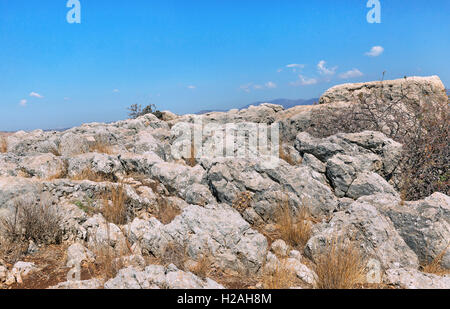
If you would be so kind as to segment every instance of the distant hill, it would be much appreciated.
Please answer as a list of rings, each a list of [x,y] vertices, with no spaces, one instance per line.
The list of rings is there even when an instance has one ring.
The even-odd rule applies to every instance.
[[[314,103],[319,101],[319,98],[315,98],[311,99],[299,99],[295,100],[287,99],[277,99],[266,101],[262,101],[249,104],[240,108],[241,109],[245,109],[251,106],[251,105],[256,106],[258,106],[264,103],[268,103],[280,105],[287,109],[291,108],[295,106],[304,105],[313,105]],[[203,110],[195,113],[199,115],[208,113],[213,112],[225,112],[229,110]]]

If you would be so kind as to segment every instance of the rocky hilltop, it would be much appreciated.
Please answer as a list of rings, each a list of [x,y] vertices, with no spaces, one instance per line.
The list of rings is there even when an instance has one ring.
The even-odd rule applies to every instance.
[[[339,85],[325,92],[317,105],[296,107],[285,110],[282,106],[270,104],[202,115],[177,115],[164,111],[157,117],[152,114],[109,124],[91,123],[62,132],[22,131],[0,138],[0,215],[1,219],[0,288],[292,288],[364,287],[383,288],[450,288],[450,200],[447,179],[443,179],[444,189],[415,200],[408,200],[401,192],[399,173],[405,146],[382,126],[377,130],[365,130],[358,132],[333,132],[328,136],[313,134],[318,126],[317,117],[381,99],[386,109],[393,104],[405,114],[410,113],[410,103],[420,107],[448,103],[444,85],[437,76],[390,81]],[[340,286],[329,285],[329,269],[351,273]],[[267,138],[269,154],[253,150],[252,137],[256,134]],[[238,134],[243,130],[242,138],[230,138],[226,130],[230,127]]]

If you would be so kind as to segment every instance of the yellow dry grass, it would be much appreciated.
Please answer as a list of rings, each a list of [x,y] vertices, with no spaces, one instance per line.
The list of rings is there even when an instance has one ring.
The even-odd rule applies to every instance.
[[[349,289],[354,288],[357,284],[364,283],[365,267],[364,259],[362,257],[358,249],[352,244],[347,244],[342,240],[334,239],[320,256],[316,258],[315,272],[317,273],[316,288],[321,289]]]

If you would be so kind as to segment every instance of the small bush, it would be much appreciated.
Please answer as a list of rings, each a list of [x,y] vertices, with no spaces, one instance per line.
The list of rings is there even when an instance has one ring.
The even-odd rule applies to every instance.
[[[316,260],[315,271],[317,275],[316,287],[320,289],[349,289],[354,288],[356,284],[365,282],[363,282],[365,271],[365,263],[359,251],[351,244],[344,244],[343,240],[338,240],[336,239],[331,242],[326,249]]]
[[[307,131],[317,137],[325,137],[339,133],[355,133],[367,130],[382,132],[389,137],[403,145],[403,153],[401,162],[398,166],[396,174],[400,175],[399,179],[395,179],[397,184],[397,189],[404,193],[405,198],[409,200],[417,200],[428,196],[437,191],[450,195],[450,129],[450,118],[448,101],[444,102],[420,102],[405,89],[401,90],[400,98],[392,98],[388,88],[386,90],[381,80],[380,92],[367,95],[359,95],[359,102],[345,108],[336,108],[325,105],[320,107],[311,117],[311,126]],[[428,90],[422,88],[422,93],[427,94]],[[388,175],[389,179],[394,175]]]
[[[158,119],[162,119],[162,113],[158,110],[157,109],[155,105],[153,104],[148,105],[142,109],[142,106],[139,104],[133,104],[128,108],[129,112],[129,114],[128,114],[130,118],[135,119],[139,117],[147,114],[151,114],[155,115]]]
[[[62,230],[60,226],[61,217],[58,213],[55,207],[51,205],[47,205],[43,202],[36,204],[36,203],[24,200],[20,200],[15,203],[13,215],[5,219],[0,220],[1,230],[5,239],[14,243],[27,242],[31,240],[38,244],[50,245],[51,244],[59,244],[62,239]]]
[[[243,192],[239,194],[233,202],[232,205],[232,207],[236,209],[238,212],[243,213],[247,208],[251,207],[251,204],[253,200],[253,197],[251,193],[247,191],[248,192]]]

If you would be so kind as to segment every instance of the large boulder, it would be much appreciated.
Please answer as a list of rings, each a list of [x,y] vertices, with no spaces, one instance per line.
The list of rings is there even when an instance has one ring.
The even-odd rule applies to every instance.
[[[214,262],[219,268],[230,269],[240,272],[245,271],[252,273],[258,273],[261,268],[268,246],[266,238],[251,228],[249,224],[240,216],[238,212],[226,205],[209,205],[205,207],[190,205],[168,225],[164,225],[154,218],[148,220],[136,219],[125,229],[130,236],[130,243],[138,242],[143,250],[158,257],[163,256],[166,247],[175,245],[184,249],[188,257],[197,260],[205,254],[210,254]]]

